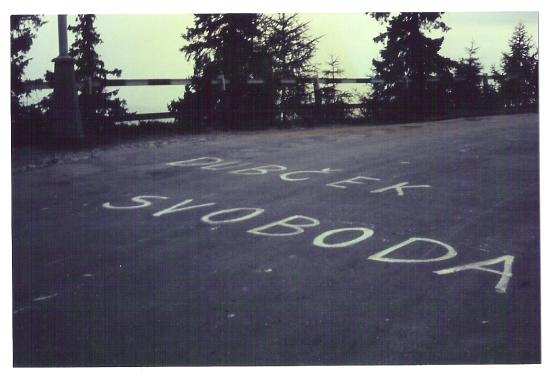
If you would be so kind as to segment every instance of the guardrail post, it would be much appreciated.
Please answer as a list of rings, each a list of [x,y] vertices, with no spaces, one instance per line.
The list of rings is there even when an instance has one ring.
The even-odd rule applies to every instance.
[[[68,54],[67,31],[67,19],[66,15],[58,15],[59,56],[52,60],[54,64],[53,118],[53,124],[55,141],[61,144],[80,143],[83,141],[84,137],[78,101],[74,69],[74,59]]]

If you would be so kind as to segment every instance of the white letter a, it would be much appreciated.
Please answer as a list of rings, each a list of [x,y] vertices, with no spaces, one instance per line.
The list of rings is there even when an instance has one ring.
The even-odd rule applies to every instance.
[[[439,275],[444,275],[466,270],[477,270],[484,271],[501,275],[501,277],[495,288],[497,292],[505,294],[509,280],[512,276],[512,264],[515,256],[507,255],[503,256],[487,260],[450,268],[436,271],[433,272]],[[504,261],[504,268],[502,272],[491,268],[482,267],[496,264]]]

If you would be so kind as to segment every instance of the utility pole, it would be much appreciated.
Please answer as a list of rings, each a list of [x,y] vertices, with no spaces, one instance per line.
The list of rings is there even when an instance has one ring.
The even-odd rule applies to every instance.
[[[58,28],[59,56],[53,59],[54,65],[53,122],[55,141],[62,145],[80,144],[84,139],[75,78],[74,65],[74,59],[68,53],[67,24],[67,15],[58,15]]]

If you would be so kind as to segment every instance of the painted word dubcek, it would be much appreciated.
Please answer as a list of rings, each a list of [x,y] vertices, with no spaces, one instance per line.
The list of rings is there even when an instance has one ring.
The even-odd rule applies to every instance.
[[[192,159],[167,163],[168,166],[179,167],[197,167],[203,170],[218,171],[223,171],[228,170],[229,174],[253,176],[264,175],[270,173],[277,173],[281,180],[287,182],[301,182],[310,180],[312,176],[330,174],[339,172],[339,169],[334,169],[326,168],[319,170],[303,170],[289,171],[286,166],[275,164],[270,164],[250,167],[251,163],[242,162],[240,161],[224,160],[218,157],[201,157]],[[430,185],[410,185],[408,181],[373,189],[369,193],[379,193],[395,191],[398,196],[404,196],[404,189],[419,189],[430,188]],[[356,184],[363,184],[366,182],[378,182],[382,179],[372,177],[360,176],[344,179],[325,184],[326,186],[341,189],[346,189],[351,185]]]
[[[442,262],[457,257],[457,251],[450,245],[435,239],[418,237],[411,237],[367,257],[370,261],[400,263],[408,264]],[[252,220],[262,215],[266,211],[259,207],[238,207],[223,209],[212,209],[216,202],[199,203],[189,198],[152,213],[153,217],[161,219],[165,216],[201,208],[206,213],[199,219],[203,224],[219,226],[232,224]],[[321,222],[315,218],[302,215],[291,215],[272,222],[268,222],[261,225],[252,225],[246,232],[251,235],[270,237],[284,237],[300,235],[306,232],[308,228],[319,226]],[[513,255],[504,255],[499,257],[481,261],[433,271],[437,275],[446,275],[468,270],[476,270],[501,275],[494,289],[500,293],[505,293],[509,282],[512,276],[512,264],[514,259]],[[366,227],[345,227],[325,231],[313,238],[312,245],[324,249],[346,248],[357,245],[373,236],[375,231]],[[441,254],[430,259],[398,258],[390,255],[400,249],[419,242],[429,243],[441,247]],[[130,210],[151,208],[153,204],[170,198],[165,196],[155,195],[140,195],[131,198],[131,202],[124,204],[115,204],[109,201],[103,204],[104,209],[119,210]],[[310,177],[306,173],[320,172],[325,174],[334,171],[328,168],[320,171],[299,171],[280,173],[280,179],[293,182],[306,180]],[[169,163],[170,166],[201,166],[205,167],[222,164],[219,160],[212,161],[212,157],[202,157],[198,159]],[[409,185],[405,183],[370,191],[375,192],[395,190],[398,196],[402,196],[404,188],[414,188],[429,187],[429,185]],[[266,165],[262,167],[243,169],[245,173],[236,173],[252,175],[263,174],[269,171],[286,171],[286,168],[275,170],[275,165]],[[335,182],[333,187],[346,187],[350,184],[361,183],[366,177],[360,179],[354,178]],[[501,264],[503,269],[499,270],[488,267]],[[338,239],[343,237],[348,239],[344,241]]]

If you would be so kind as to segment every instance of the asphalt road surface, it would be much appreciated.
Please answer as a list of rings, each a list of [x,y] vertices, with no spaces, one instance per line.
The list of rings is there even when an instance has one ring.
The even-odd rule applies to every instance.
[[[412,124],[187,136],[165,142],[158,141],[112,147],[84,157],[40,166],[31,166],[13,171],[13,286],[14,362],[15,366],[212,365],[535,363],[540,362],[540,320],[538,114],[526,114]]]

